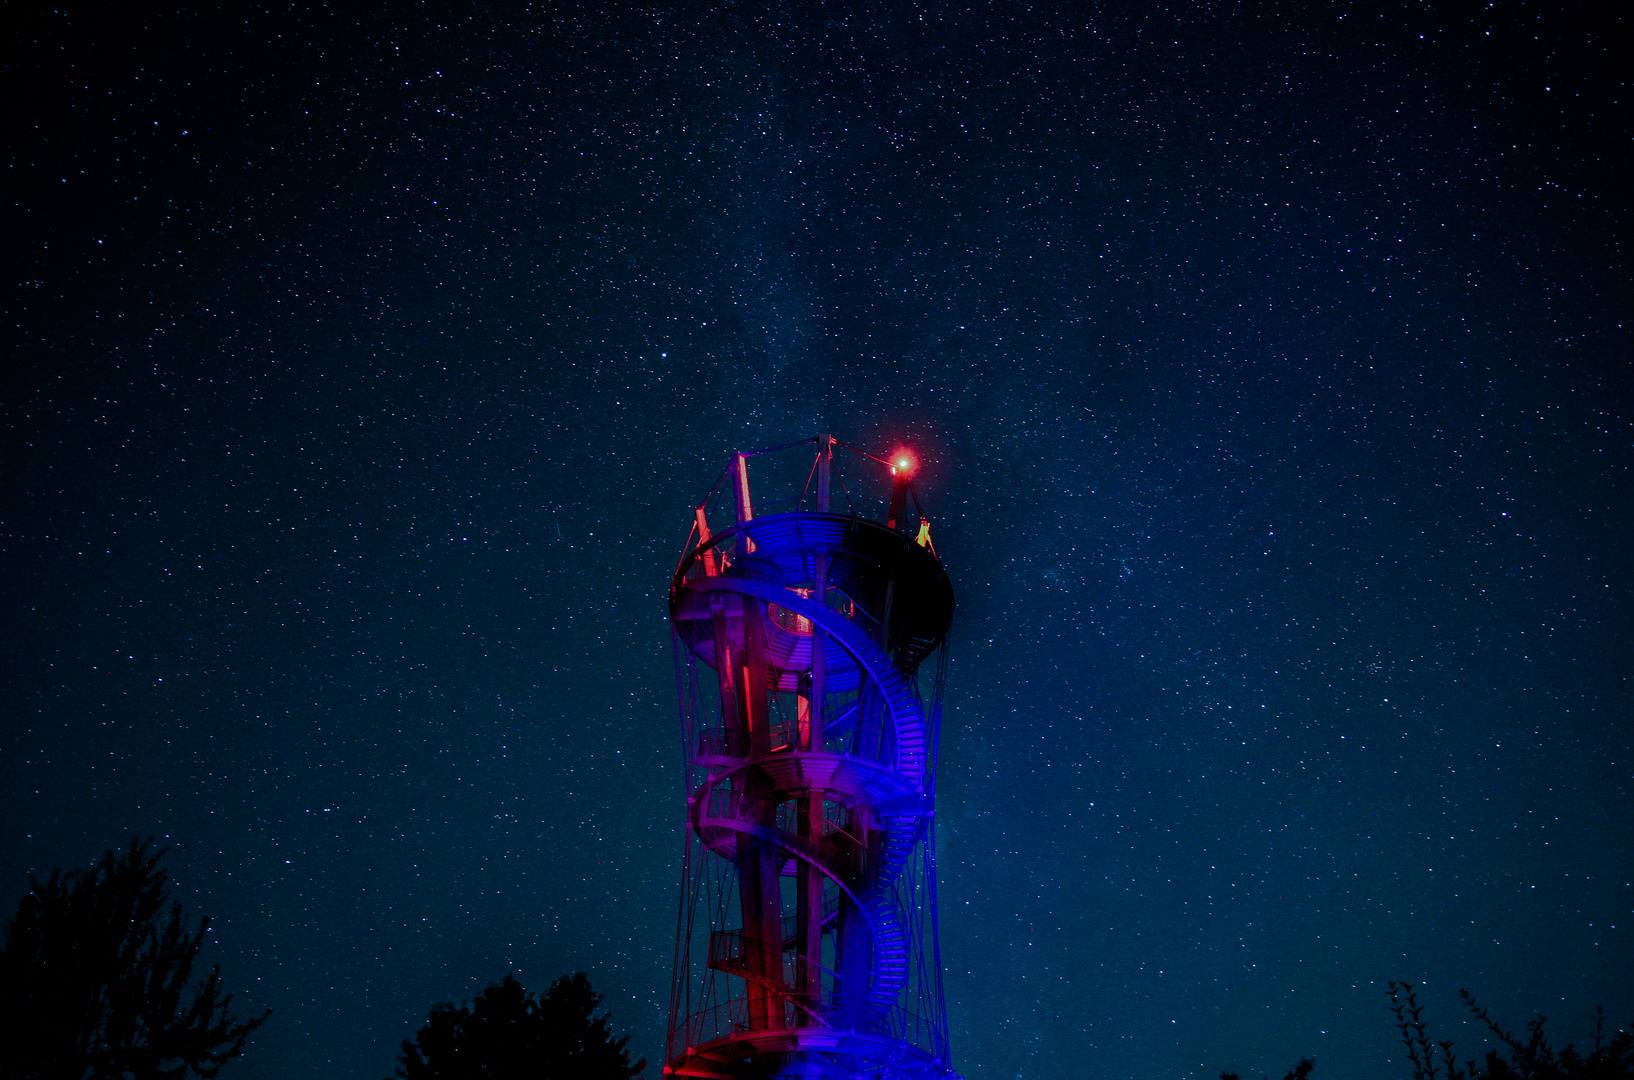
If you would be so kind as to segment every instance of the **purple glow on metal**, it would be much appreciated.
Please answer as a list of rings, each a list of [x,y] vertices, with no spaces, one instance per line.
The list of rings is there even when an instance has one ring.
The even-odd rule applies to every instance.
[[[951,1069],[936,929],[934,782],[952,588],[929,543],[928,521],[901,522],[909,470],[891,477],[896,461],[857,451],[864,483],[879,472],[892,491],[890,526],[831,506],[836,482],[849,505],[852,493],[834,457],[843,444],[826,436],[735,457],[715,489],[730,477],[732,526],[711,528],[709,500],[699,508],[670,592],[679,699],[687,750],[688,818],[665,1076],[814,1078],[866,1077],[938,1080],[955,1076]],[[749,460],[815,442],[818,453],[803,490],[793,499],[750,498]]]

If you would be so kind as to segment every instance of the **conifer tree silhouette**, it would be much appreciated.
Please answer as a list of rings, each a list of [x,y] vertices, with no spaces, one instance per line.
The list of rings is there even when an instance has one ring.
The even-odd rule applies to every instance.
[[[645,1058],[632,1065],[625,1047],[629,1037],[614,1039],[606,1015],[593,1015],[604,997],[593,989],[583,972],[557,979],[541,999],[529,993],[510,975],[486,988],[474,1001],[457,1009],[450,1003],[437,1004],[415,1039],[403,1041],[397,1077],[408,1080],[629,1080],[643,1073]]]
[[[153,840],[134,840],[122,856],[110,850],[89,870],[55,871],[44,884],[33,878],[14,918],[7,924],[0,964],[0,1078],[7,1080],[182,1080],[188,1076],[214,1077],[223,1064],[239,1054],[247,1037],[267,1019],[240,1020],[230,1015],[231,995],[222,993],[219,967],[189,986],[209,919],[200,919],[195,930],[180,906],[170,900],[165,871],[158,866],[165,851],[150,852]]]

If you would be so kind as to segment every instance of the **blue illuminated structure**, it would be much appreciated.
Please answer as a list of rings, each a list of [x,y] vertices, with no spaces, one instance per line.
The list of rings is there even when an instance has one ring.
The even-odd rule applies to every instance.
[[[952,1078],[936,928],[934,785],[948,630],[955,601],[911,485],[915,462],[905,451],[880,459],[823,435],[788,446],[737,455],[699,508],[671,586],[671,605],[690,808],[664,1075],[729,1078]],[[766,465],[814,445],[817,452],[800,490],[756,513],[750,495],[749,462],[767,453]],[[885,522],[863,516],[853,500],[872,488],[889,492]]]

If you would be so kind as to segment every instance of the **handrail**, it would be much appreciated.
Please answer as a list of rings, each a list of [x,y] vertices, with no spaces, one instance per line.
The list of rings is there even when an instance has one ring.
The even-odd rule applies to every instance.
[[[814,444],[818,442],[819,436],[813,436],[808,438],[760,450],[745,452],[741,456],[746,458],[759,456],[792,448],[797,446]]]
[[[711,502],[729,476],[737,469],[739,461],[800,447],[822,443],[822,436],[813,436],[769,447],[734,454],[699,505],[706,506]],[[889,469],[894,477],[896,468],[893,462],[854,445],[844,442],[829,436],[829,446],[845,450]],[[798,508],[803,506],[806,492],[810,484],[810,475],[806,485],[797,497],[790,501]],[[920,508],[918,498],[910,480],[907,487],[916,509]],[[849,503],[850,495],[843,478],[836,475]]]
[[[791,805],[789,801],[775,799],[753,793],[735,790],[708,784],[706,810],[715,811],[708,815],[713,818],[730,818],[749,821],[754,819],[747,816],[739,817],[737,810],[748,805],[761,812],[769,811],[774,815],[783,807]],[[826,815],[822,819],[824,830],[820,839],[826,841],[838,834],[854,844],[862,845],[866,842]],[[778,831],[786,833],[790,831],[777,823]],[[895,816],[881,813],[882,819]]]
[[[735,561],[734,557],[721,550],[745,535],[746,530],[750,533],[773,515],[767,515],[712,534],[707,542],[699,544],[688,552],[684,546],[682,557],[672,577],[671,589],[672,593],[693,581],[693,570],[702,565],[703,556],[711,552],[716,553],[718,560],[714,576],[731,576],[726,573]],[[871,635],[877,634],[880,626],[878,617],[853,600],[852,612],[846,618],[855,624],[860,619]],[[887,632],[885,653],[893,654],[904,645]],[[856,515],[826,514],[827,518],[861,521]],[[788,513],[798,522],[801,517],[817,512],[795,510]],[[843,590],[831,585],[830,589],[845,595]],[[688,539],[697,533],[695,529]]]

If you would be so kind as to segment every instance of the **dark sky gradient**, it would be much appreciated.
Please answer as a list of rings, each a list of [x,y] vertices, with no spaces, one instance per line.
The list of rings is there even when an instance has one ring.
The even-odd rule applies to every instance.
[[[1634,627],[1631,623],[1630,115],[1627,22],[1577,4],[1024,5],[736,4],[139,11],[144,5],[5,8],[0,429],[0,902],[139,833],[164,837],[180,897],[213,919],[211,952],[247,1009],[274,1008],[232,1080],[381,1078],[428,1009],[516,971],[530,987],[585,968],[656,1073],[667,1001],[685,795],[664,595],[690,512],[731,452],[828,431],[879,451],[906,439],[927,461],[921,488],[958,594],[941,797],[943,943],[956,1064],[969,1078],[1275,1076],[1309,1053],[1322,1080],[1407,1076],[1384,1005],[1387,979],[1423,980],[1438,1033],[1482,1046],[1451,997],[1462,984],[1513,1023],[1548,1012],[1561,1039],[1581,1038],[1594,1003],[1634,1020]]]

